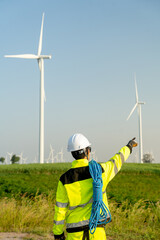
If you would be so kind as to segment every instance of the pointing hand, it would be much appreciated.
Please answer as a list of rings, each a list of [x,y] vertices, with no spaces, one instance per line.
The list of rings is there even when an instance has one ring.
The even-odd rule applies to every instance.
[[[137,146],[139,144],[134,140],[137,138],[134,137],[133,139],[129,141],[127,145],[129,147],[131,154],[132,152],[132,148]]]

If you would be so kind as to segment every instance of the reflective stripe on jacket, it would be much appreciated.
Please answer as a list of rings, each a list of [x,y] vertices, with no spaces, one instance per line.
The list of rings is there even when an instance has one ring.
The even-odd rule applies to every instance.
[[[91,213],[93,198],[93,188],[92,183],[93,181],[89,172],[89,163],[87,159],[81,159],[79,160],[74,160],[72,163],[72,167],[66,172],[61,176],[59,181],[56,196],[56,201],[55,210],[53,231],[54,235],[61,235],[64,231],[64,223],[66,224],[66,228],[67,232],[75,232],[82,231],[88,227]],[[106,192],[106,188],[108,184],[118,172],[121,168],[122,164],[126,161],[130,154],[130,149],[125,145],[115,156],[105,163],[101,163],[102,170],[103,188],[102,190],[103,194],[103,200],[108,208],[108,204]]]

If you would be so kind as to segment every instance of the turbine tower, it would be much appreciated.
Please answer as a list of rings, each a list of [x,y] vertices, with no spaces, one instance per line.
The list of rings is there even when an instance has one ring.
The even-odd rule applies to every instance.
[[[5,57],[12,58],[32,59],[37,59],[39,67],[40,73],[40,109],[39,130],[39,161],[40,163],[44,163],[44,102],[45,98],[44,85],[44,59],[51,59],[51,55],[41,55],[42,47],[42,42],[43,28],[44,16],[44,12],[42,16],[42,21],[40,34],[38,51],[37,55],[31,54],[12,55],[5,55]]]
[[[136,79],[136,74],[135,77],[135,86],[136,98],[136,102],[127,119],[127,122],[136,108],[137,108],[138,112],[139,126],[139,163],[143,163],[143,150],[142,135],[142,118],[141,109],[141,105],[145,104],[145,102],[140,102],[138,98],[138,93]]]

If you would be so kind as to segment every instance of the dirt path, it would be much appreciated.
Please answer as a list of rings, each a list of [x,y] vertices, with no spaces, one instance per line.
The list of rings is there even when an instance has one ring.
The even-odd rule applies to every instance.
[[[13,232],[7,233],[0,232],[0,240],[16,240],[14,239],[19,240],[55,240],[53,236],[48,234],[47,236],[42,236],[34,234],[26,233],[17,233]],[[107,240],[113,240],[113,238],[107,237]]]
[[[23,233],[17,233],[13,232],[9,233],[4,233],[0,232],[0,240],[8,240],[6,239],[12,240],[16,240],[14,239],[19,240],[54,240],[54,237],[50,235],[48,235],[44,237],[45,236],[40,236],[35,234]]]

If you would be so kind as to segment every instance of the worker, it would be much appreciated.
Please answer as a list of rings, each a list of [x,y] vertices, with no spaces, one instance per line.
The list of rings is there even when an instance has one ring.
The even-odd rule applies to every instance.
[[[91,215],[93,200],[93,180],[90,173],[89,168],[89,162],[91,150],[91,144],[85,136],[79,133],[76,133],[69,138],[68,143],[68,150],[72,155],[75,160],[72,163],[72,167],[60,177],[57,188],[55,209],[54,220],[53,232],[55,240],[65,240],[63,239],[72,240],[106,240],[105,225],[97,225],[95,232],[92,234],[89,230],[89,223]],[[137,146],[137,143],[135,142],[135,138],[131,139],[126,146],[122,147],[118,153],[108,161],[100,164],[102,171],[102,180],[103,184],[102,191],[102,197],[103,201],[108,209],[108,204],[106,192],[106,188],[108,184],[115,176],[120,170],[122,165],[127,159],[132,152],[132,148]],[[66,228],[67,235],[65,239],[64,229],[64,225]]]

